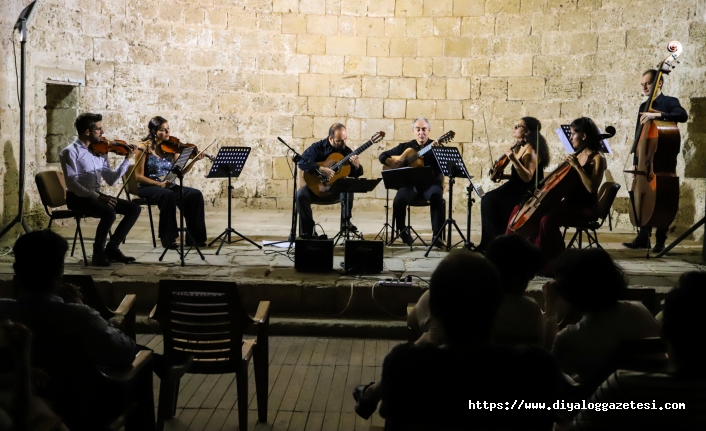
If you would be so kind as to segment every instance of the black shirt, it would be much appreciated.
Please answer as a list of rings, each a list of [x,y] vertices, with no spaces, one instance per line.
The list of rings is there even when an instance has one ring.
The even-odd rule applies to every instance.
[[[351,149],[346,146],[339,150],[333,147],[329,142],[328,138],[316,142],[307,148],[302,155],[302,160],[298,163],[298,167],[303,171],[313,175],[315,175],[318,168],[317,162],[324,162],[332,153],[339,153],[345,156],[353,152]],[[350,177],[360,177],[363,173],[362,163],[357,169],[351,165],[351,170]]]
[[[386,429],[411,431],[488,429],[499,430],[551,430],[554,422],[553,410],[545,408],[556,401],[561,373],[550,353],[537,347],[526,347],[516,348],[489,344],[481,345],[466,352],[429,345],[417,346],[410,343],[393,348],[384,361],[381,381],[382,401],[379,414],[386,419]],[[520,408],[520,401],[527,403],[546,403],[543,409]],[[494,403],[493,411],[489,409],[490,405],[483,402]],[[475,403],[471,409],[470,402]]]
[[[412,148],[417,151],[421,150],[423,147],[419,145],[416,140],[413,140],[408,142],[399,144],[398,146],[380,154],[379,159],[383,165],[390,156],[400,156],[407,149]],[[423,156],[424,166],[430,166],[435,177],[440,176],[441,171],[432,150],[430,150]],[[430,143],[431,139],[428,139],[424,144]]]

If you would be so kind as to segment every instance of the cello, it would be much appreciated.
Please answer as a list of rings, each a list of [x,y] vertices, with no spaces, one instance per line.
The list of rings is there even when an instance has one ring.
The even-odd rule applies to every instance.
[[[515,215],[508,225],[509,229],[526,238],[535,233],[542,217],[557,205],[577,187],[582,186],[580,176],[567,161],[563,161],[554,171],[544,178]],[[607,139],[613,137],[616,132],[615,128],[607,125],[605,134],[599,134],[599,139]],[[578,148],[572,155],[577,156],[585,149],[585,145]]]
[[[680,152],[680,133],[676,123],[658,120],[649,120],[644,124],[640,124],[633,147],[637,162],[635,169],[623,171],[634,175],[629,195],[631,204],[630,219],[632,224],[637,227],[649,226],[660,227],[668,227],[673,221],[678,210],[679,198],[679,179],[676,172],[677,157]],[[682,52],[682,44],[677,41],[671,41],[668,46],[669,55],[661,62],[653,79],[647,112],[658,112],[651,107],[657,95],[658,86],[663,74],[669,74],[673,67],[672,63]]]

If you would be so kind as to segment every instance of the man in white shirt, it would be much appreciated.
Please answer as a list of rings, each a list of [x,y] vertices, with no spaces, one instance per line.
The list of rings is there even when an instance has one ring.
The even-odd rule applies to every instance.
[[[77,139],[60,152],[60,159],[66,182],[67,192],[66,196],[68,208],[100,219],[95,235],[92,260],[93,266],[110,266],[111,260],[126,263],[134,262],[134,258],[126,256],[119,250],[119,244],[123,242],[141,212],[139,205],[129,201],[116,198],[100,193],[101,179],[112,185],[127,172],[133,152],[131,149],[117,169],[112,169],[108,161],[107,154],[100,155],[90,149],[88,145],[100,142],[103,132],[101,114],[83,113],[76,118],[75,125],[78,135]],[[124,215],[106,246],[107,236],[116,218],[116,214]]]

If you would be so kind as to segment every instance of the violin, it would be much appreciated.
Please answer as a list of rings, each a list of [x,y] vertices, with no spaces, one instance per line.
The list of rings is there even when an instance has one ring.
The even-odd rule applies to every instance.
[[[510,160],[507,154],[503,154],[493,165],[489,172],[493,182],[501,182],[504,170],[510,162]],[[510,148],[514,152],[518,149],[523,145],[524,145],[524,141],[519,141]]]
[[[134,151],[136,147],[133,145],[121,140],[109,140],[105,138],[101,137],[101,141],[94,143],[89,143],[88,148],[94,153],[100,155],[104,155],[110,153],[114,153],[120,155],[126,155],[132,151]],[[137,148],[137,149],[144,150],[141,148]]]
[[[191,154],[190,159],[193,159],[198,153],[198,149],[195,144],[186,143],[182,143],[178,138],[174,136],[170,136],[167,140],[162,141],[161,146],[162,151],[166,153],[180,153],[183,149],[192,147],[195,149]]]
[[[632,208],[629,213],[631,222],[634,226],[640,227],[644,226],[667,227],[673,222],[678,211],[679,197],[679,179],[676,172],[677,157],[680,152],[680,133],[677,123],[657,120],[652,120],[639,126],[638,139],[634,142],[633,151],[637,157],[636,169],[623,171],[634,175],[629,197]],[[671,41],[668,46],[669,55],[661,62],[654,77],[647,112],[658,112],[651,107],[657,95],[658,85],[663,74],[669,74],[673,67],[672,63],[682,52],[682,45],[677,41]]]

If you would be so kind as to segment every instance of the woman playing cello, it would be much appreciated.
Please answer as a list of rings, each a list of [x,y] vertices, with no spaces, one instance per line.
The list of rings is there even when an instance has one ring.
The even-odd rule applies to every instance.
[[[571,167],[571,172],[566,176],[577,174],[580,181],[574,182],[572,188],[564,193],[563,199],[557,204],[545,209],[535,228],[527,236],[529,240],[537,245],[550,263],[549,270],[554,259],[566,248],[560,227],[570,223],[588,222],[597,218],[598,214],[598,202],[597,191],[602,181],[606,166],[606,161],[603,155],[599,152],[601,137],[599,130],[590,118],[583,117],[575,120],[570,124],[571,132],[570,142],[576,152],[568,156],[566,161]],[[516,213],[521,209],[523,205],[518,205],[514,209],[510,218],[511,226]],[[509,225],[507,233],[513,233]],[[571,178],[565,178],[561,181],[569,181]]]
[[[170,131],[168,121],[159,115],[149,120],[148,127],[149,132],[142,144],[146,147],[147,153],[135,167],[135,177],[139,187],[138,192],[139,196],[157,204],[160,208],[159,235],[163,247],[176,249],[177,228],[176,209],[177,205],[184,213],[188,231],[198,247],[205,247],[207,238],[204,209],[204,199],[200,190],[188,187],[183,187],[183,195],[184,203],[180,202],[179,186],[169,182],[159,180],[170,171],[173,163],[178,157],[182,147],[177,140],[170,140]],[[193,245],[187,235],[186,246]],[[184,174],[190,169],[186,167]]]
[[[504,234],[507,227],[507,222],[513,208],[521,199],[524,194],[535,182],[535,174],[538,174],[538,180],[542,180],[544,176],[544,170],[550,161],[546,140],[541,134],[541,122],[534,117],[524,117],[515,124],[513,136],[516,144],[506,152],[505,156],[512,165],[509,179],[506,183],[494,190],[485,194],[481,201],[482,237],[480,244],[476,247],[476,251],[483,252],[491,241],[496,237]],[[509,177],[503,174],[504,179]]]

